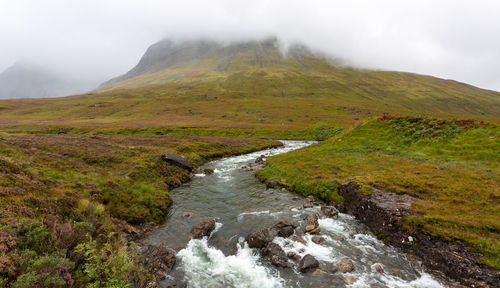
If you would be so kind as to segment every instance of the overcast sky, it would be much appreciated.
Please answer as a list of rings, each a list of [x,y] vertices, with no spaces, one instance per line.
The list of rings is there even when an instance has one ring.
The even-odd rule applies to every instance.
[[[222,40],[252,38],[276,35],[284,41],[299,41],[364,67],[408,71],[454,79],[485,88],[500,90],[500,1],[472,0],[468,1],[452,0],[379,1],[375,0],[361,1],[299,1],[287,0],[283,1],[215,0],[208,1],[98,0],[0,0],[0,71],[20,60],[51,67],[68,75],[97,84],[125,72],[134,66],[149,45],[165,37],[180,38],[211,37]]]

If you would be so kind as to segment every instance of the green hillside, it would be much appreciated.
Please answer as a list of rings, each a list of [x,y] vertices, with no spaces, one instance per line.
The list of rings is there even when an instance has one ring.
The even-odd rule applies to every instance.
[[[0,102],[0,124],[4,127],[37,125],[50,126],[93,127],[213,127],[258,129],[301,129],[315,125],[334,127],[348,127],[364,119],[387,112],[397,115],[432,115],[441,118],[473,118],[496,122],[500,114],[500,93],[475,87],[454,81],[410,73],[366,70],[345,67],[330,59],[301,46],[293,46],[283,53],[275,39],[261,42],[248,42],[223,46],[214,43],[192,42],[170,46],[165,55],[151,48],[135,68],[126,74],[110,81],[105,87],[91,93],[63,98],[27,100],[8,100]]]

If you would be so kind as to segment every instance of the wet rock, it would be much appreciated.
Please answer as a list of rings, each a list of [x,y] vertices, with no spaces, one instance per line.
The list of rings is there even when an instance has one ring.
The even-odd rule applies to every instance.
[[[301,259],[301,260],[298,267],[301,272],[304,273],[316,268],[319,267],[319,263],[312,255],[308,254]]]
[[[318,267],[324,271],[331,273],[337,273],[338,271],[338,270],[337,266],[332,263],[328,263],[328,262],[324,264],[320,264],[320,266]]]
[[[313,206],[314,205],[309,202],[308,202],[303,204],[303,208],[312,208]]]
[[[272,242],[273,239],[278,235],[278,231],[274,229],[266,228],[262,228],[264,229],[259,229],[252,232],[247,236],[247,242],[250,248],[262,248],[266,247],[268,243]]]
[[[355,268],[353,262],[348,258],[343,258],[336,263],[338,268],[340,272],[345,273],[352,272],[354,269]]]
[[[331,206],[322,206],[321,209],[322,212],[326,217],[333,218],[337,217],[339,212],[335,207]]]
[[[316,269],[311,275],[314,276],[318,276],[325,275],[328,273],[320,269]]]
[[[215,219],[213,218],[208,218],[203,220],[202,220],[196,224],[194,226],[191,231],[192,237],[195,239],[200,239],[204,237],[205,236],[209,236],[211,232],[215,229]]]
[[[331,236],[332,239],[336,241],[343,241],[345,240],[344,237],[335,234]]]
[[[297,255],[295,252],[291,251],[287,253],[287,257],[294,259],[298,256]]]
[[[268,188],[275,189],[279,189],[281,187],[281,183],[277,180],[272,180],[270,181],[266,184],[267,189]]]
[[[347,285],[352,285],[358,280],[355,277],[351,276],[345,276],[344,279],[344,283]]]
[[[307,244],[307,241],[302,238],[298,236],[296,236],[292,237],[292,239],[293,241],[301,243],[305,245]]]
[[[184,212],[182,215],[183,218],[187,218],[192,216],[194,214],[191,212]]]
[[[384,274],[384,270],[380,264],[377,264],[374,266],[375,270],[376,271],[381,274]]]
[[[313,225],[314,227],[318,227],[319,225],[318,220],[318,216],[315,214],[306,214],[306,215],[303,219],[306,221],[307,225]]]
[[[286,220],[283,220],[272,226],[278,230],[278,236],[282,237],[286,237],[284,238],[291,236],[294,232],[294,228],[297,227],[296,224]]]
[[[266,156],[264,155],[260,155],[255,161],[255,163],[261,164],[265,162],[266,158]]]
[[[304,230],[305,233],[314,234],[318,234],[320,232],[320,228],[313,225],[307,225]]]
[[[266,260],[270,261],[273,265],[280,267],[286,268],[290,268],[294,265],[288,262],[288,260],[287,256],[280,246],[275,243],[271,242],[266,245],[266,247],[262,250],[261,254],[263,259]]]
[[[305,232],[309,232],[315,229],[315,226],[313,225],[307,225],[305,228]]]
[[[168,163],[179,167],[187,170],[191,171],[195,168],[194,167],[189,160],[180,155],[175,154],[171,153],[166,153],[168,154],[163,155],[162,159]]]
[[[325,238],[320,236],[313,236],[311,240],[313,240],[311,241],[317,244],[319,244],[325,241]]]
[[[166,272],[173,268],[176,262],[176,252],[172,249],[163,246],[153,245],[147,245],[140,250],[140,254],[139,265],[145,269],[149,274],[154,275],[159,275],[161,279]]]

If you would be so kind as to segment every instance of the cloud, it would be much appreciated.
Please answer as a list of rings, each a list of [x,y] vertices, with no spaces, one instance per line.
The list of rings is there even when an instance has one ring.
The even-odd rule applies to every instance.
[[[181,38],[209,37],[225,41],[264,37],[270,35],[276,35],[285,41],[299,41],[364,67],[407,71],[454,79],[487,88],[500,90],[500,23],[496,15],[500,8],[500,1],[423,0],[415,1],[388,0],[376,1],[282,1],[239,1],[219,0],[205,1],[185,0],[181,1],[77,0],[16,1],[0,0],[0,71],[20,60],[28,60],[63,72],[68,76],[96,85],[101,82],[125,72],[135,65],[148,46],[164,37]]]

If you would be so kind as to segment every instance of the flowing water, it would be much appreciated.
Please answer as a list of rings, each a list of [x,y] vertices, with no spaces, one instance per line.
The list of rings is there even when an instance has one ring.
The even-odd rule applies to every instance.
[[[164,225],[153,233],[147,240],[151,243],[165,245],[179,251],[177,255],[177,263],[166,282],[178,283],[174,278],[180,278],[190,287],[345,287],[444,287],[397,250],[376,239],[364,226],[353,217],[341,213],[337,219],[323,218],[319,220],[320,234],[327,240],[319,244],[314,243],[309,235],[304,235],[305,244],[293,241],[289,238],[275,237],[274,242],[280,245],[286,252],[293,251],[301,256],[311,253],[321,264],[321,270],[304,274],[289,268],[278,268],[261,259],[257,250],[248,248],[245,238],[254,229],[269,227],[283,219],[301,221],[302,214],[320,211],[320,206],[305,209],[293,208],[302,206],[306,202],[304,198],[287,191],[268,189],[254,177],[253,172],[241,168],[262,155],[268,156],[283,153],[312,144],[312,142],[296,141],[283,141],[285,146],[254,153],[223,159],[204,165],[215,170],[211,175],[198,175],[190,182],[172,191],[173,202],[168,219]],[[189,240],[189,233],[193,224],[207,216],[214,217],[216,221],[216,228],[209,238],[198,240]],[[335,272],[335,262],[346,257],[353,261],[356,270],[350,273]],[[376,272],[378,264],[384,269],[383,273]],[[345,285],[347,280],[354,283]],[[186,212],[193,214],[187,217]]]

